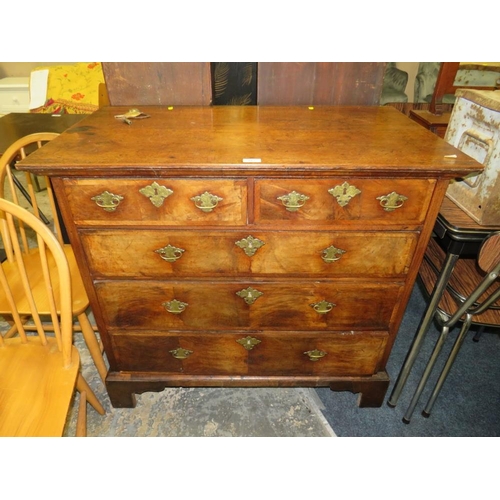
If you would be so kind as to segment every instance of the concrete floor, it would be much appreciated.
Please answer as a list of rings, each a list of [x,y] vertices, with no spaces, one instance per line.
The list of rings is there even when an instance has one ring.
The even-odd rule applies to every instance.
[[[101,416],[89,405],[87,415],[88,436],[101,437],[275,437],[335,437],[335,433],[324,417],[320,408],[321,402],[313,389],[299,388],[168,388],[159,393],[145,393],[137,396],[137,406],[132,409],[116,409],[111,407],[105,388],[99,377],[80,335],[76,334],[75,342],[81,354],[83,374],[106,409],[106,416]],[[77,394],[68,422],[65,434],[69,436],[74,435],[78,398]]]

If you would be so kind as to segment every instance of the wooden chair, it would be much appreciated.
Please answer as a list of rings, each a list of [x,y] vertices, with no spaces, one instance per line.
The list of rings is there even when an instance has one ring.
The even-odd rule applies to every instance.
[[[96,328],[92,326],[87,315],[89,307],[89,302],[71,245],[64,243],[55,198],[48,178],[43,178],[47,191],[42,194],[47,199],[42,211],[40,207],[40,193],[36,192],[33,176],[29,173],[25,172],[25,183],[21,182],[18,175],[14,175],[14,165],[16,160],[25,158],[29,153],[58,136],[58,133],[36,133],[24,137],[13,143],[0,158],[0,198],[8,199],[33,213],[38,218],[47,223],[53,224],[53,230],[65,254],[70,267],[72,291],[72,309],[73,315],[77,320],[72,328],[76,331],[81,331],[100,376],[103,382],[107,373],[107,369],[103,356],[103,348],[96,335]],[[27,260],[26,263],[35,295],[42,295],[46,292],[42,286],[43,278],[38,267],[38,263]],[[16,259],[13,248],[14,242],[10,239],[5,220],[0,220],[4,248],[8,262],[13,265]],[[36,239],[29,238],[21,226],[21,237],[25,254],[30,256],[37,253]],[[21,315],[25,324],[24,329],[36,328],[26,322],[31,318],[30,308],[23,309],[19,306]],[[3,299],[0,303],[0,315],[8,319],[9,306]],[[3,337],[10,338],[19,331],[17,323],[12,322],[12,327]],[[19,195],[20,188],[25,190],[24,196]]]
[[[52,232],[43,222],[23,208],[9,201],[0,198],[0,205],[4,234],[8,233],[11,243],[10,250],[14,256],[13,261],[4,261],[0,267],[0,301],[8,307],[2,311],[10,314],[17,328],[18,337],[6,339],[0,335],[0,436],[62,436],[75,388],[80,392],[80,408],[85,409],[87,400],[101,415],[106,412],[81,374],[79,353],[72,343],[72,292],[70,268],[64,251]],[[25,255],[17,236],[28,228],[32,230],[38,242],[38,251]],[[86,435],[86,412],[80,411],[77,425],[77,436]],[[24,317],[28,309],[36,327],[30,335],[24,326]],[[50,320],[55,336],[46,336],[43,322]],[[35,264],[39,270],[35,278],[33,271]]]
[[[463,323],[461,328],[431,395],[423,412],[424,417],[428,417],[455,360],[471,325],[477,325],[481,328],[500,328],[500,284],[498,280],[500,269],[500,232],[494,232],[484,241],[476,258],[464,258],[457,261],[447,287],[438,306],[436,315],[441,325],[441,332],[437,340],[433,351],[409,406],[403,419],[404,423],[409,423],[414,409],[422,393],[450,331],[459,322]],[[431,293],[445,258],[445,253],[435,240],[431,239],[419,272],[428,293]]]

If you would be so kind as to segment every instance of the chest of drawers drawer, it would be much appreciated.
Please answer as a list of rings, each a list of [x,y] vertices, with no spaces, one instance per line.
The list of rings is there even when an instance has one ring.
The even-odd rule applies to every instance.
[[[156,279],[177,276],[259,275],[264,276],[291,274],[301,275],[308,274],[334,276],[349,276],[400,277],[405,275],[413,257],[418,235],[410,232],[300,231],[264,231],[249,227],[247,231],[198,231],[180,230],[84,229],[79,232],[94,277],[140,277]]]
[[[390,179],[319,179],[310,181],[306,184],[300,179],[256,179],[248,184],[244,179],[179,179],[160,178],[156,179],[114,179],[110,181],[79,179],[65,181],[65,188],[74,221],[78,224],[132,224],[144,221],[151,225],[175,226],[208,224],[215,225],[243,225],[247,223],[295,225],[314,224],[322,226],[349,221],[354,222],[415,227],[423,222],[432,194],[435,182],[424,180]]]
[[[310,180],[306,183],[299,179],[256,179],[255,184],[255,219],[257,223],[268,224],[280,222],[285,223],[304,224],[312,222],[325,225],[334,222],[355,221],[367,224],[400,225],[420,225],[425,218],[432,194],[435,182],[427,180],[407,179],[376,179],[356,178],[348,179],[338,178]]]
[[[172,226],[209,224],[224,225],[243,225],[247,223],[247,180],[221,179],[129,179],[119,178],[106,180],[96,179],[69,179],[65,181],[65,192],[73,219],[76,224],[96,224],[131,225],[146,222],[150,225]]]
[[[394,307],[403,288],[402,284],[394,283],[340,281],[298,280],[279,282],[251,282],[240,280],[236,282],[218,281],[138,281],[115,280],[95,283],[95,287],[107,323],[110,327],[124,329],[203,330],[220,331],[236,329],[315,330],[363,329],[370,330],[379,329],[388,330]]]
[[[305,376],[357,376],[361,374],[367,376],[376,373],[381,355],[388,339],[387,332],[349,332],[326,336],[322,334],[314,333],[292,332],[286,335],[274,333],[245,333],[223,334],[198,333],[194,334],[159,333],[148,331],[138,334],[112,334],[113,347],[122,371],[146,371],[190,375],[228,375]]]

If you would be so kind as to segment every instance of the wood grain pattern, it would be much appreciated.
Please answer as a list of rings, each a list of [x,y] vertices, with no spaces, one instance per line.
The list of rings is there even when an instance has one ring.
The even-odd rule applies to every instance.
[[[247,350],[236,341],[247,337],[247,332],[219,335],[206,333],[200,334],[147,334],[113,335],[113,342],[122,367],[127,371],[143,371],[147,365],[147,370],[173,374],[180,373],[187,375],[273,375],[290,376],[319,375],[338,376],[371,375],[376,372],[378,360],[387,340],[387,334],[383,332],[349,332],[326,336],[318,333],[288,332],[282,335],[262,331],[251,335],[261,342],[251,350]],[[193,352],[185,360],[175,359],[170,352],[181,346]],[[311,361],[305,352],[315,349],[322,350],[327,354],[317,361]]]
[[[102,65],[109,101],[112,106],[125,105],[129,106],[154,105],[210,105],[212,98],[210,63],[184,62],[103,62]]]
[[[372,63],[350,62],[339,63],[329,62],[260,62],[258,66],[257,101],[259,105],[296,105],[300,104],[309,105],[362,105],[367,106],[379,104],[382,90],[385,63]]]
[[[316,106],[310,109],[306,106],[143,107],[151,117],[126,126],[114,118],[124,107],[103,108],[49,145],[47,149],[19,167],[51,174],[61,208],[81,268],[110,363],[107,385],[113,406],[134,406],[133,393],[173,386],[320,386],[362,392],[360,405],[381,406],[388,383],[385,367],[449,180],[462,172],[480,171],[481,165],[391,108]],[[224,199],[212,212],[199,212],[188,200],[201,189],[213,190]],[[156,181],[174,191],[158,208],[139,192],[140,187]],[[90,200],[101,188],[124,196],[116,210],[105,212]],[[346,181],[362,191],[342,207],[328,190]],[[297,210],[288,210],[278,198],[292,191],[307,195],[307,203]],[[250,258],[234,243],[250,235],[266,243]],[[406,198],[401,207],[386,211],[377,198],[394,192]],[[154,250],[169,245],[183,250],[177,260],[165,263]],[[338,262],[327,264],[321,255],[330,244],[345,251]],[[249,287],[264,293],[252,305],[236,294]],[[249,335],[262,342],[249,351],[235,340]],[[336,305],[326,314],[317,313],[310,305],[324,300]],[[163,304],[175,300],[188,304],[183,311],[168,312]],[[313,362],[303,352],[318,349],[329,354]],[[170,351],[181,348],[193,351],[184,359],[175,359]]]

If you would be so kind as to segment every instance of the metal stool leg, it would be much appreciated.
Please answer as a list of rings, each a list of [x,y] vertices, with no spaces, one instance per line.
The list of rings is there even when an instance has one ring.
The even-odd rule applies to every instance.
[[[466,319],[463,324],[444,367],[440,375],[433,391],[425,408],[421,414],[425,417],[429,417],[433,406],[449,373],[450,370],[457,356],[472,322],[472,315],[468,314]]]
[[[437,359],[442,349],[444,342],[445,342],[449,332],[449,326],[443,326],[441,333],[439,337],[419,383],[403,418],[403,423],[410,423],[411,417],[423,391]]]
[[[448,282],[456,262],[460,258],[458,254],[448,253],[444,262],[442,270],[434,288],[431,299],[409,352],[400,371],[398,378],[388,401],[388,405],[392,407],[396,406],[402,391],[407,381],[409,375],[420,350],[423,341],[436,312],[440,300]]]

